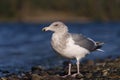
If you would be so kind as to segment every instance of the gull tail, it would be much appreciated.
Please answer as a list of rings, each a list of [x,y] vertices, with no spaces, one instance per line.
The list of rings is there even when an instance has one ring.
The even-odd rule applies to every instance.
[[[99,51],[104,52],[104,50],[100,49],[103,45],[105,43],[103,42],[96,42],[96,50]]]

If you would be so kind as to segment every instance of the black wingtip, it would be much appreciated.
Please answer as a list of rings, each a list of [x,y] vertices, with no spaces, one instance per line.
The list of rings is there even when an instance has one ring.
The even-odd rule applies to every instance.
[[[96,49],[99,49],[103,46],[104,42],[96,42],[96,46],[97,44]]]
[[[106,43],[103,42],[96,42],[96,45],[102,45]]]

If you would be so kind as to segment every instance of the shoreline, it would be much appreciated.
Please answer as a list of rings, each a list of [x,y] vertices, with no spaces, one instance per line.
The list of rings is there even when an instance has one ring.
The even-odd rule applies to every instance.
[[[44,68],[40,66],[36,66],[32,67],[30,72],[22,72],[18,74],[10,74],[0,78],[0,80],[54,80],[52,79],[57,80],[78,80],[82,79],[82,80],[86,79],[85,80],[89,79],[93,80],[100,79],[98,80],[104,79],[104,80],[108,79],[106,80],[120,79],[120,65],[117,64],[120,64],[120,58],[117,58],[113,60],[113,59],[108,58],[103,61],[98,61],[96,64],[93,60],[89,60],[86,62],[81,64],[80,67],[80,73],[81,71],[82,75],[77,75],[74,77],[70,76],[62,77],[67,74],[68,68],[68,62],[64,62],[63,65],[64,66],[60,66],[49,69],[44,69]],[[76,65],[74,65],[76,64],[72,65],[72,74],[76,73]],[[6,74],[10,73],[8,72],[4,73]]]
[[[61,12],[57,11],[59,12],[51,11],[41,11],[43,10],[40,11],[36,10],[32,12],[23,10],[21,13],[20,15],[20,13],[15,16],[10,18],[6,18],[4,17],[0,18],[0,22],[16,22],[14,21],[21,22],[33,22],[37,23],[42,22],[49,22],[58,21],[73,22],[77,22],[86,23],[96,21],[96,20],[94,19],[93,19],[89,17],[77,15],[73,14],[69,12]],[[104,22],[110,21],[110,20],[106,18],[102,20],[98,20],[97,21],[104,21],[102,22],[106,21]]]
[[[94,20],[89,20],[89,19],[82,17],[84,18],[79,17],[81,18],[75,17],[63,18],[59,17],[61,18],[57,18],[60,16],[56,17],[48,18],[41,16],[37,17],[38,18],[34,17],[30,17],[21,19],[13,18],[15,19],[11,19],[3,18],[5,19],[0,19],[0,22],[29,22],[27,23],[31,22],[36,23],[44,22],[42,23],[47,22],[52,22],[57,21],[70,22],[74,22],[87,23],[91,22]]]

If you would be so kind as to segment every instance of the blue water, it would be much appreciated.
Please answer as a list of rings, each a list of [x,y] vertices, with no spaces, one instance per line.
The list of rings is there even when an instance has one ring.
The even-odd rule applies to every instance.
[[[0,23],[0,70],[6,70],[15,72],[25,70],[30,70],[30,69],[32,66],[41,65],[45,67],[49,67],[56,66],[62,64],[62,63],[64,59],[60,57],[52,51],[50,44],[50,39],[52,32],[42,32],[41,30],[44,26],[48,26],[50,24],[48,23],[24,23],[21,22],[17,23]],[[69,26],[69,32],[76,33],[81,33],[89,37],[90,37],[96,41],[101,41],[105,42],[105,44],[102,49],[105,51],[104,53],[100,52],[94,52],[86,57],[88,59],[97,59],[101,58],[103,59],[109,56],[115,57],[120,56],[120,23],[118,22],[112,22],[104,23],[100,22],[82,23],[71,23],[67,22],[66,25]]]

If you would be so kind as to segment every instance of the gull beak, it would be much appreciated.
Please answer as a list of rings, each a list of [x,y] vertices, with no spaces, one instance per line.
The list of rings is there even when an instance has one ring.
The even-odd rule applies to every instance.
[[[41,30],[44,31],[48,31],[48,27],[45,27]]]

